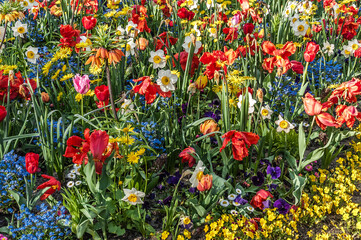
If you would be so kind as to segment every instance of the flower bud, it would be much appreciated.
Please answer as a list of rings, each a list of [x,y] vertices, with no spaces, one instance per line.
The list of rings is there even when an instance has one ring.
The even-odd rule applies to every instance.
[[[263,96],[264,98],[263,90],[260,88],[258,89],[256,94],[258,99],[260,103],[263,103]]]
[[[48,103],[50,99],[49,94],[45,92],[42,92],[41,94],[41,98],[44,103]]]
[[[220,131],[218,130],[220,129],[217,123],[212,119],[208,120],[205,121],[205,122],[200,125],[200,130],[203,135],[205,135],[216,131]],[[214,134],[212,134],[209,136],[214,136]]]

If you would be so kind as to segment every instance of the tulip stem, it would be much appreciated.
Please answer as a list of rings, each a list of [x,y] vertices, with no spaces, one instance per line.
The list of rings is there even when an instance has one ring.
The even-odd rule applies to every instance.
[[[118,122],[118,119],[115,107],[113,96],[111,84],[110,73],[109,69],[109,65],[108,60],[105,60],[105,66],[107,82],[109,90],[110,98],[110,100],[111,104],[114,117]]]
[[[312,131],[313,127],[316,117],[317,116],[314,116],[311,124],[309,130],[308,136],[306,142],[306,147],[308,145]]]

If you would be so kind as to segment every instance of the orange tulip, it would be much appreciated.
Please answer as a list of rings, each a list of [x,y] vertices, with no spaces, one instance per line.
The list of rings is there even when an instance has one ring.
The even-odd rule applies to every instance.
[[[265,41],[262,45],[262,49],[265,53],[270,55],[274,57],[264,59],[263,68],[269,72],[270,73],[272,73],[275,66],[277,67],[279,72],[282,74],[286,73],[291,67],[291,64],[288,58],[289,57],[296,52],[296,45],[292,42],[288,42],[281,48],[283,49],[277,49],[275,45],[271,42],[269,41]]]
[[[208,120],[205,121],[205,122],[200,125],[200,130],[203,135],[205,135],[216,131],[220,131],[218,130],[220,129],[217,123],[212,119]],[[212,134],[209,136],[214,136],[214,134]]]
[[[203,192],[204,191],[210,190],[212,188],[212,184],[213,176],[208,174],[206,175],[204,175],[199,182],[197,188],[198,190]]]
[[[45,92],[42,92],[41,94],[41,98],[44,103],[48,103],[50,99],[49,94]]]
[[[136,40],[136,44],[139,49],[142,50],[142,51],[146,49],[149,43],[149,41],[147,39],[143,38],[138,38],[140,39]]]

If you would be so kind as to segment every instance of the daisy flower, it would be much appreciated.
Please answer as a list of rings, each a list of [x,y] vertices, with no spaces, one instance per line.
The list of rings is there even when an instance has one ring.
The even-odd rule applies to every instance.
[[[220,200],[220,205],[224,207],[228,207],[229,205],[229,201],[225,200]]]
[[[254,207],[250,206],[247,206],[247,210],[251,212],[255,211],[254,210]]]
[[[79,180],[75,182],[75,185],[78,186],[82,184],[82,181]]]
[[[175,89],[174,83],[175,85],[178,79],[177,75],[173,74],[172,74],[171,70],[161,70],[158,72],[158,76],[157,83],[160,87],[163,92],[164,92],[174,91]]]
[[[230,194],[229,196],[228,194],[228,198],[231,202],[232,201],[236,198],[236,195],[234,194]]]
[[[74,173],[70,173],[66,175],[68,176],[67,177],[71,179],[75,179],[76,175]]]
[[[70,188],[74,186],[74,182],[73,181],[69,181],[68,183],[67,181],[67,187]]]
[[[157,50],[156,52],[152,51],[151,50],[150,55],[149,62],[153,63],[153,67],[154,69],[159,68],[164,68],[166,64],[166,58],[163,50]]]
[[[283,132],[289,133],[290,130],[294,128],[294,125],[293,125],[289,122],[288,121],[283,119],[281,115],[279,115],[279,121],[278,119],[275,123],[278,125],[277,132],[285,131]]]
[[[236,191],[237,194],[242,194],[242,190],[237,188]]]

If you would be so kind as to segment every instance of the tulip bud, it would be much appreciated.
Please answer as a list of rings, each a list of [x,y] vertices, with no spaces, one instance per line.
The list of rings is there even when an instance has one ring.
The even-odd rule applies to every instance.
[[[200,130],[203,135],[205,135],[216,131],[220,131],[218,130],[220,129],[216,122],[212,119],[208,120],[205,121],[205,122],[200,125]],[[209,135],[212,136],[214,136],[214,134]]]
[[[219,80],[220,76],[219,72],[216,70],[214,73],[214,79],[217,84],[219,84]]]
[[[143,51],[144,50],[146,49],[149,43],[150,42],[146,39],[141,37],[141,39],[140,37],[137,41],[136,39],[136,44],[139,49]]]
[[[210,190],[212,188],[212,184],[213,176],[208,174],[203,176],[202,177],[198,184],[197,188],[199,191],[203,191]]]
[[[263,103],[263,96],[264,98],[263,90],[260,88],[258,89],[256,94],[258,99],[261,104]]]
[[[41,94],[41,98],[44,103],[48,103],[50,99],[49,94],[45,92],[42,92]]]

